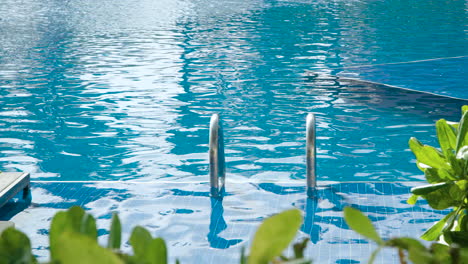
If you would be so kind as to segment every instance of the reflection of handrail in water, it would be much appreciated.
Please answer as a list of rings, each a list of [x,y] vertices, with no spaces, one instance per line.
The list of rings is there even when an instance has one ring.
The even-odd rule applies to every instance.
[[[211,196],[216,197],[222,196],[223,191],[224,187],[225,173],[225,159],[224,150],[223,133],[222,128],[220,124],[220,119],[218,114],[213,114],[210,121],[209,142],[209,163],[210,185],[210,192]]]
[[[316,187],[316,147],[315,145],[316,139],[315,118],[315,114],[309,113],[306,119],[306,168],[307,190],[307,195],[312,196]]]
[[[220,233],[227,229],[227,225],[225,220],[223,216],[224,212],[223,204],[222,203],[222,199],[218,198],[210,198],[211,204],[211,210],[209,228],[209,232],[207,238],[212,248],[226,249],[243,241],[240,239],[227,239],[220,236]]]

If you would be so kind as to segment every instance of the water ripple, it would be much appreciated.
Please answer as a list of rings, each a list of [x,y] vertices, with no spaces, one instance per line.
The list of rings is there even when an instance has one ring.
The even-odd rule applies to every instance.
[[[51,1],[25,1],[21,6],[12,0],[5,0],[0,7],[0,103],[3,107],[0,111],[0,166],[4,170],[28,170],[34,179],[81,180],[130,180],[144,181],[169,178],[175,181],[190,179],[207,180],[207,149],[209,116],[214,113],[221,113],[225,129],[228,177],[287,180],[304,178],[304,118],[309,111],[317,115],[318,150],[318,172],[320,180],[408,180],[421,179],[406,143],[410,136],[416,136],[426,143],[435,143],[433,123],[438,118],[457,119],[460,105],[466,102],[336,77],[338,67],[461,55],[466,49],[464,3],[414,3],[410,5],[397,1],[372,2],[352,1],[315,2],[290,0],[269,2],[232,0],[220,1],[197,0],[159,1],[73,1],[64,3]],[[395,66],[366,69],[365,73],[346,70],[353,76],[379,74],[379,82],[387,80],[384,75],[389,72],[404,84],[408,68]],[[429,64],[451,69],[456,66],[456,60]],[[316,75],[305,75],[312,68]],[[429,72],[425,79],[437,74]]]

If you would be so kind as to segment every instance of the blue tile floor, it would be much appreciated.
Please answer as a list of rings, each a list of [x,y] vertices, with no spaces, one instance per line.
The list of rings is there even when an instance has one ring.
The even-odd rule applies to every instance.
[[[285,209],[296,207],[304,212],[304,222],[297,238],[310,237],[307,255],[318,263],[354,263],[365,262],[375,246],[352,231],[345,224],[342,214],[343,206],[353,206],[365,212],[374,222],[382,237],[405,236],[417,237],[436,220],[441,218],[446,212],[434,211],[421,201],[415,206],[406,204],[410,187],[423,184],[419,182],[394,183],[390,182],[376,182],[372,183],[356,182],[337,183],[329,182],[319,188],[315,199],[306,198],[302,182],[274,183],[253,183],[227,182],[227,193],[222,201],[210,198],[208,192],[208,183],[194,183],[154,182],[150,183],[126,182],[32,182],[32,203],[28,204],[18,201],[9,203],[3,210],[3,218],[13,220],[17,227],[32,237],[32,242],[35,253],[42,259],[47,259],[47,232],[52,216],[58,211],[77,205],[84,207],[97,218],[101,243],[106,241],[111,212],[118,212],[123,223],[124,241],[128,241],[129,233],[134,226],[141,225],[147,228],[156,236],[160,236],[166,239],[171,260],[176,256],[184,263],[238,263],[241,247],[247,247],[257,227],[264,218]],[[397,257],[394,251],[385,251],[378,256],[378,263],[397,263]],[[123,249],[130,250],[130,246],[126,242]]]

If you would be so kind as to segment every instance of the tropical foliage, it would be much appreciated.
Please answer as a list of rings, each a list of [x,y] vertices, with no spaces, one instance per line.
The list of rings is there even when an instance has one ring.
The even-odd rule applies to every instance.
[[[440,243],[434,243],[427,247],[422,243],[415,239],[407,237],[398,237],[385,240],[380,237],[369,219],[358,210],[347,206],[344,210],[344,214],[345,220],[349,227],[361,235],[375,242],[379,246],[371,255],[369,259],[369,263],[373,263],[375,258],[380,250],[385,247],[397,249],[400,262],[402,264],[408,263],[408,261],[415,264],[455,264],[468,263],[468,248],[462,247],[455,243],[450,243],[449,245]]]
[[[424,198],[432,208],[439,210],[451,208],[451,212],[425,232],[421,238],[431,241],[441,238],[448,242],[455,242],[460,245],[464,246],[468,246],[468,218],[467,214],[468,204],[467,196],[468,182],[468,106],[462,107],[462,117],[459,123],[449,122],[443,119],[439,120],[436,124],[437,135],[440,146],[440,150],[432,146],[424,145],[415,138],[411,138],[409,142],[410,147],[416,157],[418,166],[424,173],[429,185],[414,188],[410,191],[414,194],[408,199],[408,203],[413,204],[417,202],[418,196]]]

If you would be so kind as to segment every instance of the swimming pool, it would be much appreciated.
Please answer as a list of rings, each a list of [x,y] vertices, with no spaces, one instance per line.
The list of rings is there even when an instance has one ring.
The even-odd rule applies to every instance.
[[[49,212],[45,209],[66,207],[76,201],[105,218],[109,211],[121,209],[117,204],[102,208],[95,204],[105,203],[109,194],[114,202],[135,199],[142,195],[143,205],[128,213],[129,222],[141,214],[183,216],[185,228],[195,228],[186,224],[208,215],[214,206],[204,192],[208,178],[208,122],[212,113],[220,113],[224,124],[228,191],[225,204],[234,199],[240,203],[224,211],[226,229],[215,236],[236,241],[230,248],[235,254],[262,217],[286,207],[308,203],[281,191],[290,183],[300,190],[305,174],[304,147],[305,115],[311,111],[317,115],[318,171],[319,181],[334,184],[346,182],[388,182],[402,185],[404,189],[422,178],[407,147],[408,138],[415,135],[425,143],[435,143],[433,122],[439,118],[458,119],[463,100],[397,89],[380,83],[466,98],[464,79],[460,78],[466,70],[466,58],[452,58],[466,55],[466,8],[463,2],[425,2],[408,4],[402,1],[198,1],[98,1],[83,0],[66,2],[44,1],[26,1],[22,6],[7,0],[0,8],[1,26],[0,43],[0,130],[0,168],[5,171],[28,171],[35,182],[32,201],[38,205],[14,216],[21,226],[42,240]],[[169,232],[167,236],[188,244],[177,249],[193,250],[194,240],[223,255],[208,242],[213,233],[206,224],[203,233],[193,233],[193,238],[180,239],[174,232],[167,231],[168,225],[154,224],[154,232]],[[152,184],[170,200],[186,202],[181,213],[164,206],[151,211],[146,207],[154,190],[138,191],[145,183]],[[94,190],[103,197],[92,202],[83,198],[73,198],[73,193],[58,190],[69,184],[82,193]],[[45,216],[40,228],[30,229],[19,221],[30,214]],[[449,82],[433,82],[440,73],[424,76],[428,72],[414,69],[441,69]],[[123,197],[100,190],[115,181],[123,181],[118,188]],[[317,244],[325,248],[333,244],[354,244],[353,240],[335,240],[328,238]],[[448,58],[411,64],[387,64],[397,62],[421,61],[435,58]],[[379,83],[375,84],[344,78],[349,76]],[[343,232],[343,226],[338,224],[328,230]],[[339,210],[321,214],[339,217]],[[398,199],[385,208],[398,208]],[[424,222],[431,216],[412,216]],[[253,206],[257,203],[271,203],[269,207]],[[39,252],[46,242],[34,245]],[[350,256],[347,260],[359,260],[359,256]],[[244,229],[236,226],[238,222],[245,223]],[[379,64],[371,67],[351,67]]]

